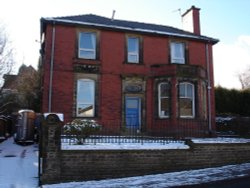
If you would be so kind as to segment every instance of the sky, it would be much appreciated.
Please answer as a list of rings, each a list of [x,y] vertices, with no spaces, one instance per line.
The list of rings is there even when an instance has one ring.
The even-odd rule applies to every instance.
[[[4,24],[8,33],[8,36],[15,50],[15,56],[17,63],[17,67],[23,63],[37,68],[40,45],[40,17],[50,17],[65,16],[87,14],[91,13],[111,18],[113,10],[116,10],[115,19],[135,21],[159,24],[182,28],[180,12],[182,14],[193,5],[201,9],[200,12],[201,34],[207,36],[221,40],[215,45],[213,49],[215,84],[223,87],[240,89],[241,87],[238,77],[238,74],[247,69],[250,65],[250,24],[247,22],[250,15],[249,9],[250,5],[250,0],[156,0],[52,0],[0,0],[1,4],[0,9],[0,22]]]

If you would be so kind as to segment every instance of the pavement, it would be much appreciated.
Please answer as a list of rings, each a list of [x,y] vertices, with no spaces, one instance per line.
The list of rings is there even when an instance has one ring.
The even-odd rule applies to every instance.
[[[9,138],[0,144],[0,188],[36,188],[38,185],[38,149],[37,144],[21,145],[15,144],[13,138]]]

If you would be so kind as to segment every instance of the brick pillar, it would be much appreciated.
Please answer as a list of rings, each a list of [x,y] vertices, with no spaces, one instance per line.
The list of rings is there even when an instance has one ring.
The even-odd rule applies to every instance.
[[[46,117],[42,124],[42,138],[40,144],[40,161],[42,161],[42,163],[40,164],[42,168],[40,178],[40,183],[42,184],[58,182],[60,180],[61,170],[60,157],[61,139],[60,141],[61,133],[61,123],[57,115],[55,114],[51,114]]]

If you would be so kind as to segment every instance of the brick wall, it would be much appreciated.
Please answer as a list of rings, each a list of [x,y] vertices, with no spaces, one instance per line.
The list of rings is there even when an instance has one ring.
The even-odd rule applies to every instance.
[[[195,169],[242,163],[250,161],[250,144],[192,144],[192,148],[188,150],[179,149],[167,150],[117,150],[69,151],[61,151],[61,181],[89,180],[108,178],[113,178],[134,176],[169,172],[174,171]]]
[[[100,179],[124,177],[151,174],[162,173],[174,171],[196,169],[209,167],[213,167],[232,164],[245,163],[250,161],[250,143],[220,144],[199,144],[188,141],[190,149],[151,150],[86,150],[82,151],[76,150],[60,150],[60,127],[59,120],[53,117],[53,115],[47,118],[43,125],[43,135],[41,145],[40,157],[42,160],[42,170],[40,180],[42,184],[62,182]]]

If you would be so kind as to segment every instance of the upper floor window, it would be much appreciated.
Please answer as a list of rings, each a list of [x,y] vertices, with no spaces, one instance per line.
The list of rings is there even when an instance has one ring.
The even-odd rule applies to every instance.
[[[139,63],[139,38],[137,37],[128,37],[127,40],[127,61],[130,63]]]
[[[81,79],[77,81],[77,104],[76,108],[77,108],[76,112],[78,117],[94,117],[95,107],[95,81],[88,79]]]
[[[190,83],[184,82],[179,84],[179,107],[180,117],[187,118],[191,118],[195,117],[195,98],[194,89],[194,85]]]
[[[170,87],[168,83],[164,82],[165,83],[160,83],[158,86],[158,109],[159,117],[161,118],[165,118],[170,116]]]
[[[92,32],[80,32],[79,35],[79,43],[78,56],[79,58],[90,59],[96,59],[96,33]]]
[[[171,63],[184,64],[185,64],[185,44],[181,42],[171,42]]]

